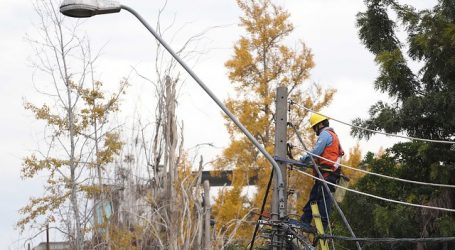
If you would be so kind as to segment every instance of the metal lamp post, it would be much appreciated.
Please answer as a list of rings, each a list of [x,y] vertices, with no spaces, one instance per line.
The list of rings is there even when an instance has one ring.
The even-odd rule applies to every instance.
[[[135,10],[116,1],[104,0],[64,0],[60,7],[60,12],[67,16],[78,18],[86,18],[102,14],[116,13],[121,11],[123,9],[129,12],[135,16],[164,47],[172,56],[190,75],[210,97],[248,138],[254,145],[266,158],[273,166],[277,184],[278,192],[278,198],[279,204],[278,208],[279,218],[284,218],[286,214],[285,210],[284,187],[283,177],[279,166],[273,158],[260,144],[254,137],[238,120],[227,108],[202,81],[171,48],[154,30]]]

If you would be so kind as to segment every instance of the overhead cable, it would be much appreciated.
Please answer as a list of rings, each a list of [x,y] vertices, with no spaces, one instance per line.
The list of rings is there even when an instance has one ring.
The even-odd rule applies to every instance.
[[[331,160],[315,154],[307,150],[303,149],[301,149],[305,152],[310,155],[315,157],[332,163],[337,164],[340,166],[367,174],[375,175],[376,176],[393,180],[398,181],[415,184],[430,186],[442,187],[449,188],[455,188],[455,185],[445,184],[436,183],[432,183],[417,181],[399,178],[381,174],[357,168],[333,161]]]
[[[383,242],[394,243],[407,242],[411,243],[416,242],[414,243],[423,242],[444,242],[455,241],[455,237],[438,237],[416,238],[368,238],[370,237],[357,238],[344,236],[328,235],[321,235],[317,238],[326,239],[334,239],[348,241],[354,241],[375,242]]]
[[[345,190],[348,191],[362,195],[370,197],[389,202],[394,203],[410,206],[428,209],[438,210],[442,211],[451,212],[455,212],[455,209],[438,207],[425,205],[410,203],[396,200],[390,199],[375,195],[363,192],[345,187],[332,183],[320,178],[313,176],[313,175],[301,170],[296,170],[303,174],[308,176],[316,180],[322,181],[322,182]]]
[[[331,120],[338,122],[345,125],[359,129],[378,134],[406,139],[420,141],[450,144],[455,144],[455,141],[438,140],[428,139],[406,136],[395,134],[388,133],[370,129],[363,127],[351,124],[334,118],[318,112],[301,105],[298,104],[294,102],[291,103],[294,104],[301,108],[302,108],[310,112],[324,116]]]

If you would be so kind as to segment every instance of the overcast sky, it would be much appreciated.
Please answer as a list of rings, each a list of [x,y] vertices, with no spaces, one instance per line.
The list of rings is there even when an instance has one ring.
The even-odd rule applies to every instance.
[[[28,59],[34,55],[24,37],[37,32],[33,24],[38,21],[30,0],[0,0],[0,112],[2,120],[0,124],[0,156],[1,162],[0,189],[0,249],[23,249],[23,236],[13,229],[18,217],[17,210],[25,204],[30,196],[42,194],[40,187],[44,179],[21,181],[19,173],[22,158],[37,148],[44,128],[42,123],[36,121],[23,107],[23,98],[40,101],[33,85],[33,70]],[[375,91],[372,84],[378,72],[372,56],[359,41],[354,16],[365,8],[362,0],[294,0],[290,1],[275,1],[290,12],[295,31],[290,40],[296,44],[300,38],[312,49],[316,65],[310,80],[338,90],[332,105],[323,111],[328,115],[348,122],[357,117],[366,117],[370,106],[384,96]],[[146,76],[152,78],[152,62],[154,58],[154,41],[148,31],[131,15],[122,10],[121,14],[101,16],[87,19],[81,28],[89,36],[94,48],[104,48],[97,66],[97,77],[106,83],[116,84],[125,76],[131,75],[130,80],[132,85],[124,101],[125,117],[131,116],[138,107],[147,111],[147,103],[153,103],[154,94],[146,92],[148,84],[130,72],[133,67]],[[163,18],[163,24],[169,24],[175,16],[174,28],[183,27],[172,45],[178,47],[180,41],[209,27],[221,26],[208,32],[201,43],[204,54],[190,64],[198,75],[220,99],[225,99],[232,90],[223,64],[233,53],[233,45],[241,33],[238,26],[240,11],[233,0],[169,0]],[[210,142],[219,147],[227,146],[228,140],[220,110],[210,100],[194,81],[187,79],[180,92],[178,117],[185,122],[185,133],[186,149],[201,143]],[[140,1],[126,0],[122,2],[133,7],[154,25],[156,21],[158,9],[163,5],[163,1]],[[397,141],[377,136],[367,142],[361,141],[363,151],[377,151],[381,146],[386,147]],[[351,148],[357,141],[349,137],[349,128],[341,124],[331,123],[338,133],[345,148]],[[419,9],[433,6],[434,0],[405,0]],[[203,147],[200,152],[212,159],[218,153],[217,149]],[[34,244],[45,238],[41,234]]]

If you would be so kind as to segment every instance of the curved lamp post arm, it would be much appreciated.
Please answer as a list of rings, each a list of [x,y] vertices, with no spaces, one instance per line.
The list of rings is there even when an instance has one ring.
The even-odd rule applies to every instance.
[[[120,4],[116,1],[86,0],[64,0],[60,7],[60,12],[67,16],[79,18],[85,18],[101,14],[106,14],[119,12],[122,8],[135,16],[164,47],[172,56],[190,75],[211,98],[224,112],[259,150],[272,165],[275,170],[276,178],[278,189],[279,211],[279,218],[283,218],[285,216],[284,191],[284,186],[282,174],[278,165],[271,155],[267,152],[251,134],[237,119],[201,80],[157,33],[155,31],[142,17],[142,16],[133,9],[127,6]]]
[[[121,9],[123,9],[129,12],[135,16],[152,34],[174,58],[191,76],[210,97],[224,112],[235,124],[247,137],[254,145],[266,158],[272,165],[275,171],[277,184],[278,188],[279,212],[279,216],[280,218],[284,217],[285,212],[284,210],[285,206],[284,201],[284,186],[283,179],[280,168],[276,162],[273,158],[259,143],[251,134],[238,120],[227,108],[201,80],[171,48],[140,15],[133,9],[129,7],[124,5],[120,5]]]
[[[191,76],[216,103],[224,112],[259,150],[272,165],[275,171],[278,189],[279,211],[279,218],[285,217],[284,184],[282,174],[278,165],[271,155],[267,152],[251,134],[224,105],[186,64],[141,16],[133,9],[119,3],[115,0],[64,0],[60,6],[60,12],[67,16],[78,18],[87,18],[96,15],[120,12],[121,8],[134,15],[165,48],[172,56]]]

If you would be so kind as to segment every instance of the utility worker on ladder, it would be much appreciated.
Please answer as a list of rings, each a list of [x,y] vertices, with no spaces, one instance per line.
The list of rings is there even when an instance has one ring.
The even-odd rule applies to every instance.
[[[344,153],[337,135],[332,128],[329,127],[329,121],[327,117],[317,114],[312,114],[310,118],[310,124],[314,131],[318,137],[316,144],[311,151],[312,154],[320,156],[331,161],[329,161],[313,156],[314,159],[318,166],[319,166],[325,180],[337,184],[340,177],[340,168],[333,162],[339,162]],[[302,228],[313,231],[311,224],[312,219],[311,202],[317,202],[321,216],[322,223],[325,231],[328,225],[328,216],[330,213],[333,203],[327,191],[324,187],[321,181],[316,180],[314,185],[312,188],[309,199],[303,210],[304,213],[301,217]],[[306,154],[300,158],[301,162],[309,165],[312,163],[310,154]],[[335,192],[335,187],[331,185],[328,185],[331,192]],[[318,177],[316,171],[313,171],[313,174]]]

